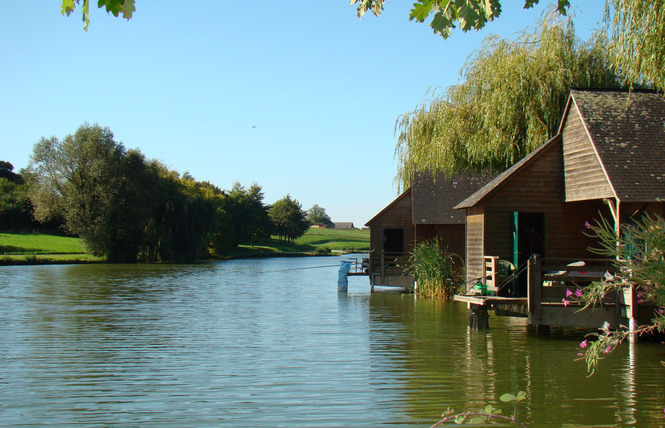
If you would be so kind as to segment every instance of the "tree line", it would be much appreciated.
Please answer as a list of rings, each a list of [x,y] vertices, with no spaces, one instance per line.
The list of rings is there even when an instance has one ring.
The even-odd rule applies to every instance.
[[[60,140],[56,137],[42,138],[35,144],[28,167],[15,174],[12,163],[0,160],[0,230],[39,230],[51,232],[57,229],[81,238],[88,251],[111,262],[162,261],[188,261],[207,256],[223,256],[243,242],[253,243],[255,238],[276,235],[283,240],[292,242],[307,230],[311,223],[332,223],[324,210],[316,204],[308,213],[304,211],[300,203],[288,195],[271,205],[265,204],[262,189],[257,183],[247,188],[237,182],[227,192],[208,182],[198,181],[188,173],[180,174],[157,161],[148,159],[137,149],[129,149],[115,140],[111,129],[85,123],[75,133]]]

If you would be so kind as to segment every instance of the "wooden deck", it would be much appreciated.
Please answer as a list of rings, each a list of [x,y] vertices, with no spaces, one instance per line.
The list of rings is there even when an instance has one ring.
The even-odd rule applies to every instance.
[[[528,277],[527,296],[521,297],[503,297],[501,288],[492,285],[501,283],[501,279],[490,270],[484,281],[487,285],[488,294],[500,294],[496,295],[466,294],[454,297],[454,301],[466,303],[474,314],[494,309],[496,316],[507,316],[528,317],[528,324],[541,327],[558,326],[566,327],[599,328],[606,322],[614,328],[637,325],[653,313],[653,308],[645,304],[639,305],[635,296],[634,290],[628,289],[606,295],[599,305],[582,310],[582,304],[575,301],[575,297],[567,295],[596,281],[602,281],[606,273],[614,272],[610,260],[569,261],[565,260],[544,260],[534,255],[530,258],[527,273]],[[491,257],[486,258],[491,261]]]

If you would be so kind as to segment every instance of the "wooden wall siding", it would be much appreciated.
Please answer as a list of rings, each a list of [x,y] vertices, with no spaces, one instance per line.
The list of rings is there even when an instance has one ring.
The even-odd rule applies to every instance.
[[[528,168],[521,172],[480,206],[469,209],[467,219],[467,280],[470,281],[483,275],[483,255],[497,256],[506,260],[513,261],[512,232],[513,212],[544,212],[545,219],[545,258],[582,258],[597,257],[587,249],[594,244],[594,240],[584,235],[586,222],[592,223],[601,215],[610,216],[609,208],[599,200],[563,203],[563,178],[562,145],[554,145]],[[472,215],[475,209],[477,214]]]
[[[464,224],[449,224],[447,225],[436,225],[436,232],[441,242],[442,249],[449,253],[453,253],[459,256],[463,261],[465,258],[465,232],[466,228]]]
[[[464,261],[465,249],[465,224],[443,224],[431,225],[415,225],[416,235],[416,243],[435,239],[439,239],[440,245],[443,250],[448,252],[458,254]]]
[[[586,131],[577,108],[573,102],[570,109],[562,132],[563,142],[564,164],[565,201],[573,201],[614,197],[614,193],[609,183],[594,149],[591,141]]]
[[[484,221],[485,216],[482,207],[472,207],[467,209],[466,224],[466,258],[465,262],[466,268],[466,276],[467,286],[472,285],[472,281],[482,276],[483,272],[484,242]]]
[[[383,249],[383,234],[385,229],[404,229],[405,252],[410,252],[415,238],[414,227],[412,222],[411,209],[411,197],[407,196],[395,201],[395,203],[379,215],[375,217],[370,225],[370,272],[381,272],[381,253]]]
[[[651,203],[621,203],[620,207],[622,222],[626,222],[630,221],[630,217],[635,214],[641,214],[643,213],[653,217],[654,216],[658,216],[665,219],[665,202],[653,202]]]

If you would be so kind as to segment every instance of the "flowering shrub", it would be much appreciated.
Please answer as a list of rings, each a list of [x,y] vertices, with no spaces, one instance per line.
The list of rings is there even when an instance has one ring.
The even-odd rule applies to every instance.
[[[613,227],[604,218],[594,226],[587,224],[590,236],[598,238],[600,247],[592,250],[598,254],[613,257],[617,271],[614,275],[606,274],[604,281],[594,283],[585,289],[583,293],[574,292],[577,300],[584,304],[583,309],[600,303],[602,298],[608,293],[630,287],[634,288],[639,303],[650,301],[656,307],[650,324],[639,326],[633,333],[639,335],[657,332],[665,333],[665,239],[665,221],[659,217],[645,216],[643,220],[623,227],[623,234],[618,238]],[[613,331],[607,322],[599,331],[591,335],[579,345],[584,350],[579,355],[585,359],[589,371],[592,375],[599,360],[614,349],[632,333],[625,327]],[[569,289],[564,302],[565,306],[573,294]]]

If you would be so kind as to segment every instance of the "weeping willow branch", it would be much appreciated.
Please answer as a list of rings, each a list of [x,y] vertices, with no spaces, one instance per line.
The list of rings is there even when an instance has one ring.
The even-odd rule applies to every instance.
[[[450,87],[429,101],[402,115],[396,120],[395,131],[397,139],[395,154],[398,165],[396,180],[398,186],[408,187],[415,171],[452,172],[464,169],[502,171],[516,162],[556,133],[565,104],[571,87],[617,88],[621,82],[613,71],[608,56],[608,40],[605,33],[597,32],[586,44],[576,38],[572,21],[552,12],[543,17],[534,30],[524,30],[514,41],[491,35],[485,39],[480,50],[469,58],[461,71],[462,83]]]

